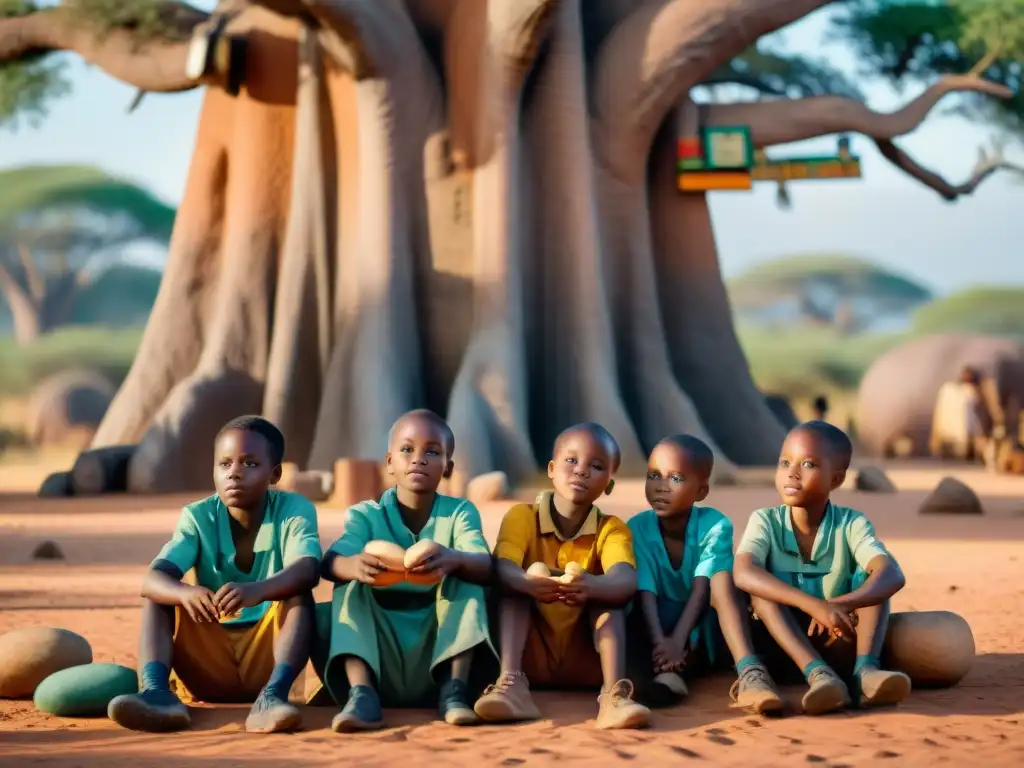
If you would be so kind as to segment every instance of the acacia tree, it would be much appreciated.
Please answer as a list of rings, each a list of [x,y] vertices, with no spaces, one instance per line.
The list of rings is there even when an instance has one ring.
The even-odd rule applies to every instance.
[[[79,293],[116,262],[126,246],[140,241],[167,242],[170,238],[175,210],[134,184],[111,177],[94,168],[75,166],[28,166],[0,172],[0,293],[11,313],[16,341],[25,345],[70,320]]]
[[[695,108],[690,93],[703,84],[773,85],[771,77],[753,76],[741,57],[786,58],[754,46],[760,38],[830,3],[820,0],[237,0],[221,3],[211,17],[176,3],[102,0],[81,0],[0,21],[0,61],[68,49],[142,90],[169,92],[207,85],[187,186],[174,231],[166,274],[136,361],[96,436],[95,446],[138,442],[128,474],[131,489],[152,491],[206,486],[212,433],[228,416],[258,410],[284,427],[292,461],[324,469],[337,457],[380,456],[390,422],[407,407],[428,406],[446,415],[459,439],[456,460],[465,477],[500,468],[516,479],[534,471],[560,427],[585,418],[602,422],[619,438],[627,465],[642,466],[645,450],[667,433],[686,431],[708,438],[724,464],[773,462],[783,430],[754,386],[734,331],[705,196],[675,191],[675,121]],[[758,147],[842,131],[859,131],[878,141],[905,170],[950,198],[974,188],[949,186],[896,150],[891,139],[913,129],[944,94],[957,89],[1007,98],[1009,89],[971,74],[942,78],[900,112],[880,116],[849,95],[710,105],[703,114],[708,125],[748,124]],[[793,92],[776,76],[773,86],[789,97],[815,91],[797,83]],[[188,40],[222,40],[206,53]]]

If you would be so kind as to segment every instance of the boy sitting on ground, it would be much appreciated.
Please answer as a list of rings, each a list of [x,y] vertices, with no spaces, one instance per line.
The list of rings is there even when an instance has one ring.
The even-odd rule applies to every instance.
[[[822,714],[850,705],[848,687],[823,657],[823,653],[838,666],[849,662],[850,650],[857,649],[852,677],[861,707],[901,702],[910,692],[911,680],[906,674],[880,669],[880,659],[889,616],[889,600],[906,582],[898,565],[874,533],[873,526],[861,512],[833,504],[829,494],[843,484],[852,456],[852,445],[845,433],[830,424],[812,420],[793,429],[784,440],[776,473],[776,487],[784,504],[756,511],[751,517],[736,555],[734,574],[738,587],[750,594],[754,615],[779,647],[802,671],[810,688],[803,698],[803,709],[809,714]]]
[[[716,618],[735,661],[738,679],[729,693],[738,705],[760,714],[782,710],[783,704],[766,669],[754,653],[745,604],[741,600],[733,582],[733,524],[715,508],[695,505],[707,497],[714,458],[711,450],[702,440],[689,435],[679,435],[662,440],[650,454],[645,490],[651,508],[629,519],[637,565],[638,598],[630,614],[630,660],[637,670],[633,679],[642,680],[641,690],[651,692],[652,701],[668,703],[687,691],[679,675],[703,664],[716,663]],[[709,596],[714,612],[708,612]]]
[[[245,724],[248,731],[269,732],[295,729],[300,723],[299,710],[287,702],[290,688],[307,663],[313,628],[312,590],[316,585],[321,554],[315,506],[300,495],[269,489],[280,477],[285,442],[278,428],[258,416],[236,418],[223,427],[215,441],[214,478],[217,494],[184,507],[173,536],[153,562],[141,588],[144,600],[139,658],[140,693],[116,697],[108,706],[109,717],[123,727],[143,731],[168,731],[188,728],[191,719],[184,701],[254,702]],[[183,583],[183,576],[194,568],[196,584]]]
[[[476,650],[496,656],[490,642],[484,589],[492,574],[492,559],[483,533],[479,512],[470,501],[438,494],[439,484],[453,472],[454,437],[449,425],[432,411],[418,410],[405,414],[394,424],[389,435],[385,466],[398,485],[386,491],[378,502],[366,501],[349,509],[343,533],[324,555],[323,578],[336,582],[331,612],[330,651],[323,679],[334,700],[345,705],[332,722],[332,730],[343,732],[383,728],[382,706],[417,707],[436,702],[442,718],[451,725],[467,725],[476,721],[467,687]],[[408,576],[385,587],[389,571],[379,556],[364,551],[370,542],[389,542],[407,551],[416,545],[423,556],[408,565]]]
[[[626,678],[625,607],[636,593],[636,569],[629,530],[620,519],[601,513],[593,503],[613,486],[612,476],[620,461],[619,448],[610,434],[598,424],[581,424],[567,429],[557,438],[548,471],[555,491],[542,494],[534,504],[518,504],[504,516],[495,550],[498,578],[504,591],[500,603],[500,677],[475,704],[475,712],[486,722],[532,720],[541,716],[530,695],[530,684],[548,687],[602,687],[597,728],[634,728],[649,725],[649,710],[632,700],[633,684]],[[582,568],[582,576],[572,581],[560,579],[575,566]],[[533,576],[535,564],[540,564],[544,574]]]

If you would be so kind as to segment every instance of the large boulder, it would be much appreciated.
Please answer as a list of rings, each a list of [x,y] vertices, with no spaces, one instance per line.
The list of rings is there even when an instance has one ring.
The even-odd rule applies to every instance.
[[[86,447],[107,410],[115,393],[115,387],[106,377],[96,371],[73,369],[50,376],[37,385],[31,396],[27,416],[26,431],[32,443],[38,446],[61,445],[82,448]]]
[[[856,414],[859,445],[867,452],[878,455],[899,451],[900,455],[927,456],[936,399],[940,388],[945,382],[955,379],[965,366],[973,366],[984,377],[993,377],[1002,400],[1015,397],[1018,403],[1024,402],[1024,347],[1014,341],[1002,338],[967,334],[935,334],[915,340],[891,350],[876,360],[863,377],[859,390]]]
[[[953,477],[944,477],[936,487],[925,499],[918,510],[920,514],[983,514],[984,511],[978,496],[969,486]]]
[[[92,651],[90,645],[83,637],[64,629],[44,627],[32,627],[12,631],[0,636],[0,697],[15,699],[31,698],[40,683],[54,673],[67,668],[92,663]]]
[[[105,717],[110,701],[120,695],[137,693],[138,689],[137,672],[133,669],[115,663],[91,663],[63,669],[49,676],[39,684],[34,693],[33,701],[38,710],[61,717]]]

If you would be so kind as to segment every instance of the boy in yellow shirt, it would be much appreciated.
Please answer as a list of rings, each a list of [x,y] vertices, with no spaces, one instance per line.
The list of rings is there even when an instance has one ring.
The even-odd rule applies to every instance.
[[[620,460],[619,446],[602,426],[586,422],[567,429],[558,436],[547,472],[555,491],[543,493],[533,505],[520,504],[509,510],[502,523],[495,549],[497,576],[504,593],[500,603],[500,677],[475,704],[476,714],[485,722],[504,722],[536,719],[541,716],[530,695],[530,684],[548,687],[602,687],[597,728],[639,728],[649,724],[649,709],[633,701],[633,684],[626,679],[625,608],[636,592],[636,568],[629,530],[621,519],[601,513],[593,503],[611,489]],[[577,580],[566,583],[558,579],[573,562],[585,572]],[[526,572],[541,562],[552,577]]]

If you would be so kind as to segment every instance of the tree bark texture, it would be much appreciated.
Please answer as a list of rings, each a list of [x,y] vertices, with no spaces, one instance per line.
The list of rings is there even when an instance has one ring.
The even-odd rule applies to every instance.
[[[327,471],[338,458],[380,458],[392,420],[408,409],[425,405],[445,415],[457,435],[456,466],[464,480],[497,469],[520,481],[544,466],[558,431],[580,420],[598,420],[618,438],[627,467],[642,468],[651,447],[665,435],[686,431],[708,440],[722,466],[773,462],[784,430],[754,385],[734,331],[705,196],[675,191],[676,112],[692,109],[688,91],[758,38],[829,3],[822,0],[269,0],[232,3],[228,31],[246,39],[245,83],[235,98],[211,85],[205,97],[193,159],[161,289],[135,363],[97,434],[94,447],[137,444],[127,478],[132,491],[169,491],[208,487],[214,437],[221,423],[243,413],[260,411],[283,427],[289,461]],[[914,108],[891,117],[813,100],[713,106],[710,123],[749,123],[759,145],[855,129],[883,142],[914,127],[933,103],[932,94]],[[46,29],[42,12],[12,40],[11,21],[0,21],[0,57],[56,49],[75,49],[112,74],[134,82],[121,35],[108,44]],[[187,45],[158,46],[155,62],[137,71],[136,85],[155,90],[181,90]],[[986,88],[972,77],[939,89]]]

